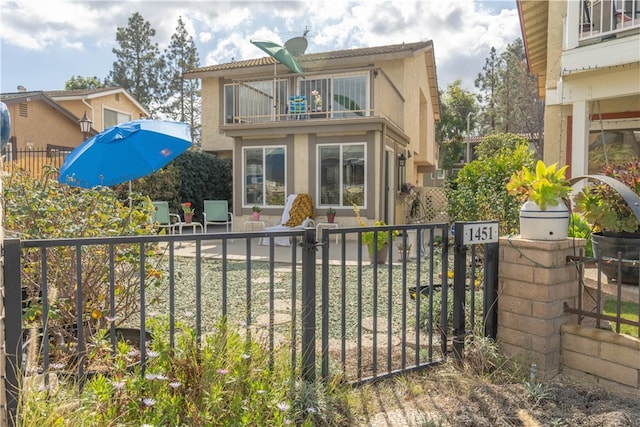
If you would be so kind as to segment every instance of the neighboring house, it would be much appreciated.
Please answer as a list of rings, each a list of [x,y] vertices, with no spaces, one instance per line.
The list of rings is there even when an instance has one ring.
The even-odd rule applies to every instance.
[[[23,91],[1,94],[0,99],[6,104],[11,116],[11,135],[7,149],[14,153],[6,153],[9,159],[15,159],[17,152],[22,150],[47,151],[47,153],[58,151],[70,151],[84,141],[84,136],[80,130],[79,121],[85,114],[91,122],[91,135],[118,123],[149,116],[147,112],[126,90],[119,88],[102,88],[98,89],[65,90],[57,91]]]
[[[544,156],[547,163],[556,162],[570,165],[570,176],[577,176],[598,172],[606,162],[613,163],[640,158],[640,1],[601,0],[529,1],[517,0],[518,8],[530,71],[539,78],[539,96],[545,100]]]
[[[250,219],[253,204],[263,206],[263,214],[278,222],[287,194],[311,193],[318,215],[323,217],[328,207],[336,208],[338,221],[346,225],[355,225],[352,203],[359,205],[362,217],[393,223],[401,222],[403,218],[396,218],[397,193],[402,183],[423,183],[423,174],[437,171],[437,145],[435,139],[435,123],[441,120],[433,43],[429,41],[394,45],[300,55],[295,58],[305,73],[297,75],[270,57],[239,61],[201,68],[185,73],[186,78],[202,79],[202,149],[233,160],[234,168],[233,210],[240,224]]]

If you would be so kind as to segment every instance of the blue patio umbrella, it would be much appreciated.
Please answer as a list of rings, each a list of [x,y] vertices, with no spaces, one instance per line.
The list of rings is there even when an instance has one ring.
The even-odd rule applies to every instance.
[[[148,175],[166,165],[189,148],[192,142],[188,124],[179,122],[152,120],[133,120],[109,128],[85,141],[67,156],[60,170],[58,182],[89,189],[98,186],[111,186]]]

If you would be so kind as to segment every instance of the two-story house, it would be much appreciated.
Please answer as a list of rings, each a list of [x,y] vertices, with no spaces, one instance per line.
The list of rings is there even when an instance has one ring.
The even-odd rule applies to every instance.
[[[185,78],[199,78],[202,82],[202,149],[233,160],[234,185],[233,208],[237,225],[250,218],[252,206],[257,205],[276,223],[281,214],[287,194],[310,193],[319,216],[330,207],[336,209],[340,221],[346,225],[356,225],[352,205],[358,205],[363,217],[388,223],[401,222],[403,218],[395,218],[396,197],[402,183],[423,184],[423,174],[437,171],[437,145],[435,139],[435,124],[440,118],[440,112],[433,42],[427,41],[385,46],[296,55],[296,59],[303,72],[295,73],[271,57],[238,61],[201,68],[185,73]]]
[[[547,163],[569,164],[571,177],[598,172],[603,165],[640,158],[640,0],[589,0],[533,1],[517,0],[518,8],[530,71],[539,78],[539,96],[545,100],[544,156]]]
[[[49,91],[29,91],[23,90],[13,93],[3,93],[0,98],[7,106],[11,117],[11,134],[8,147],[7,159],[16,159],[20,151],[28,150],[52,152],[68,152],[83,142],[84,138],[119,123],[149,116],[148,112],[123,88],[107,88]],[[85,115],[91,123],[91,131],[84,136],[78,123]]]

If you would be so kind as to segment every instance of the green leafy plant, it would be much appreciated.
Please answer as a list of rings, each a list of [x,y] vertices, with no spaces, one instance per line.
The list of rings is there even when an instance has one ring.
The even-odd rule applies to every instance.
[[[367,231],[362,233],[362,242],[367,245],[370,253],[373,253],[374,243],[375,243],[378,251],[382,250],[383,246],[389,243],[390,238],[393,239],[400,234],[396,229],[390,232],[386,231],[373,232],[375,231]],[[363,227],[367,227],[367,224],[361,218],[358,206],[354,202],[353,207],[358,223]],[[383,221],[377,221],[373,224],[376,226],[386,226],[387,224]]]
[[[18,412],[18,425],[69,425],[73,426],[98,425],[181,425],[198,426],[219,425],[223,426],[340,425],[352,425],[346,399],[347,387],[337,381],[329,381],[316,384],[295,383],[291,380],[294,375],[285,350],[277,350],[275,363],[271,366],[269,350],[256,341],[248,339],[246,331],[233,328],[223,319],[217,322],[213,331],[201,336],[191,327],[179,321],[176,325],[175,345],[170,341],[169,324],[167,318],[149,317],[148,325],[154,337],[147,350],[148,357],[144,373],[139,370],[113,369],[108,376],[98,375],[87,381],[82,390],[73,382],[61,382],[55,388],[23,387]],[[128,356],[124,348],[113,356],[116,360],[126,360]]]
[[[335,214],[336,212],[336,210],[334,208],[330,207],[328,209],[327,207],[326,213],[329,214]]]
[[[585,257],[593,257],[593,251],[591,235],[591,229],[588,223],[584,220],[582,216],[576,213],[573,213],[570,220],[568,232],[568,237],[582,238],[586,239],[585,250]]]
[[[536,165],[535,171],[531,171],[527,166],[523,166],[521,170],[512,175],[506,187],[510,195],[519,197],[523,201],[534,201],[542,210],[546,210],[548,206],[557,206],[562,200],[566,198],[571,190],[571,186],[565,175],[568,165],[562,167],[557,170],[557,162],[547,167],[543,161],[539,160]]]
[[[32,331],[33,340],[27,339],[35,348],[39,345],[38,328],[42,328],[43,316],[43,277],[45,272],[49,307],[48,332],[55,344],[50,350],[51,358],[68,355],[78,341],[74,329],[77,324],[77,286],[78,264],[82,270],[82,317],[89,339],[108,324],[106,319],[114,309],[119,325],[139,312],[140,278],[140,246],[123,244],[115,247],[113,272],[116,285],[115,305],[110,304],[110,253],[104,246],[92,245],[82,247],[81,260],[76,259],[79,252],[72,246],[51,247],[47,250],[46,265],[39,250],[25,249],[21,256],[22,286],[26,295],[24,318],[26,327]],[[5,234],[26,239],[46,239],[147,234],[153,234],[149,221],[152,203],[148,198],[133,194],[134,207],[124,206],[110,188],[80,189],[57,183],[57,170],[49,168],[41,178],[35,178],[25,170],[15,170],[4,182],[5,218]],[[164,275],[158,266],[161,255],[151,247],[146,253],[146,286],[158,286]]]
[[[496,134],[487,136],[476,148],[476,153],[480,153],[478,159],[466,164],[452,181],[448,181],[445,190],[448,201],[446,211],[450,221],[465,221],[498,220],[500,235],[517,233],[519,229],[519,215],[521,204],[516,198],[509,196],[506,185],[511,175],[524,166],[533,167],[533,155],[529,148],[529,142],[524,138],[511,134]]]
[[[575,211],[581,213],[586,221],[591,224],[593,232],[628,233],[640,233],[640,223],[629,205],[618,192],[604,182],[588,184],[575,198]],[[640,160],[621,164],[608,166],[603,169],[602,174],[614,178],[629,187],[635,194],[640,196]]]
[[[262,209],[260,206],[256,205],[255,205],[252,207],[252,211],[255,212],[259,213],[263,210]]]
[[[187,214],[192,214],[194,213],[194,209],[192,206],[191,202],[185,202],[181,204],[181,207],[184,213]]]

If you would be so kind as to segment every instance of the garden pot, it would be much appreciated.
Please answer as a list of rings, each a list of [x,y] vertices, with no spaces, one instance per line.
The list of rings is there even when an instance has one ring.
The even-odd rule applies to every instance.
[[[523,239],[551,241],[568,239],[569,213],[566,205],[562,201],[556,206],[547,206],[547,209],[543,211],[535,202],[527,201],[522,206],[520,210],[520,234]]]
[[[260,220],[260,214],[261,213],[253,211],[255,212],[252,212],[252,220],[256,221]]]
[[[374,257],[374,248],[375,247],[371,246],[368,247],[369,257],[371,264],[385,264],[388,258],[388,245],[386,242],[381,249],[377,252],[375,260]]]
[[[184,214],[185,222],[185,223],[189,224],[192,223],[194,213],[186,213]]]
[[[604,273],[610,281],[617,281],[618,273],[618,257],[620,252],[624,261],[632,261],[622,265],[621,282],[625,284],[635,285],[639,285],[640,259],[640,233],[594,233],[591,235],[594,255],[598,260],[598,264]]]
[[[328,213],[326,214],[327,218],[327,222],[330,223],[334,223],[335,219],[336,213]]]

